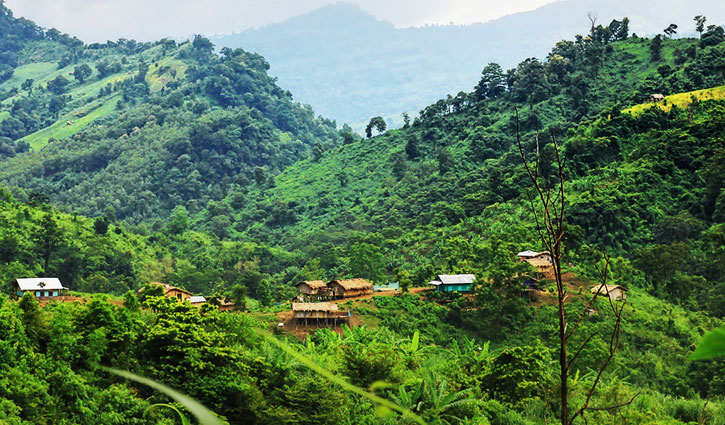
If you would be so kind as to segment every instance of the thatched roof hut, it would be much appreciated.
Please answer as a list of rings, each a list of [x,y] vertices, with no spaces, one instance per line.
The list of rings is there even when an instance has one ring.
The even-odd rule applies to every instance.
[[[319,303],[292,303],[293,317],[299,322],[303,321],[306,323],[311,320],[316,323],[323,321],[334,324],[341,320],[346,321],[349,317],[349,311],[340,311],[337,304],[328,302],[321,302]]]
[[[313,280],[311,281],[302,281],[295,284],[300,294],[317,295],[321,293],[326,287],[326,283],[321,280]]]
[[[355,278],[357,279],[346,279],[334,280],[328,283],[327,286],[335,297],[342,298],[353,297],[371,294],[373,294],[373,284],[363,279]]]

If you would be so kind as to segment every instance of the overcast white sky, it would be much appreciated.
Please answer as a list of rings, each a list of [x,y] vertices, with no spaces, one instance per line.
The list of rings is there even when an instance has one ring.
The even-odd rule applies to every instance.
[[[156,40],[167,36],[177,38],[199,33],[208,35],[229,33],[280,21],[336,1],[332,0],[4,0],[16,17],[23,16],[46,28],[54,27],[88,42],[115,40],[122,37],[141,41]],[[535,9],[554,0],[349,0],[380,19],[387,20],[400,27],[419,25],[430,23],[446,24],[452,22],[461,24],[485,21],[516,12]]]

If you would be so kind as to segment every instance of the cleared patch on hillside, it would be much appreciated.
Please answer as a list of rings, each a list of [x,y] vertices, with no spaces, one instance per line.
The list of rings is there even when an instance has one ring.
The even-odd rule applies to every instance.
[[[121,98],[120,93],[109,98],[103,99],[92,103],[83,108],[67,114],[50,126],[26,136],[21,139],[29,144],[36,151],[45,146],[50,138],[61,139],[71,136],[83,129],[94,121],[110,114],[115,110],[116,102]]]
[[[36,63],[32,63],[15,68],[12,77],[0,85],[0,89],[8,89],[12,87],[16,87],[19,88],[26,79],[33,79],[36,85],[38,81],[45,80],[49,76],[58,74],[58,65],[54,62],[38,62]]]
[[[146,81],[150,84],[150,88],[151,92],[157,92],[162,90],[169,83],[173,81],[180,81],[185,78],[188,67],[184,62],[174,57],[169,56],[151,65],[146,77]]]
[[[665,111],[670,111],[674,105],[680,108],[685,108],[695,101],[699,101],[725,99],[725,85],[713,88],[675,94],[669,96],[665,96],[664,100],[656,102],[649,102],[637,105],[624,110],[623,113],[629,113],[636,116],[648,109],[655,106]]]

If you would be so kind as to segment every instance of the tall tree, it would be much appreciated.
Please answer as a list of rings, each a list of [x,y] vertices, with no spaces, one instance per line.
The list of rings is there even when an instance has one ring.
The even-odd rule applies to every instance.
[[[674,24],[670,24],[670,25],[662,31],[670,38],[672,38],[677,32],[678,25]]]
[[[565,209],[567,205],[564,177],[565,172],[562,158],[554,134],[551,135],[555,157],[555,176],[542,176],[538,134],[536,140],[536,155],[533,161],[529,160],[520,136],[517,113],[517,139],[520,156],[533,187],[533,194],[529,197],[537,231],[542,242],[552,256],[552,264],[555,278],[558,314],[560,418],[562,425],[572,425],[579,416],[584,417],[586,410],[614,410],[630,404],[634,399],[610,406],[589,406],[592,398],[601,380],[602,375],[613,359],[619,347],[623,312],[626,302],[615,303],[610,297],[605,295],[614,320],[611,332],[606,338],[608,343],[604,359],[600,363],[594,380],[585,391],[584,401],[577,407],[570,409],[570,371],[584,349],[598,335],[594,333],[584,338],[571,357],[570,352],[574,343],[573,338],[587,314],[602,290],[608,291],[607,280],[609,273],[609,258],[604,254],[604,264],[598,268],[602,282],[581,312],[567,311],[566,301],[571,295],[563,279],[561,264],[566,225]]]
[[[372,129],[374,128],[380,133],[385,132],[387,125],[383,118],[379,116],[372,117],[366,128],[366,132],[367,138],[372,138]]]
[[[32,238],[36,245],[37,250],[43,260],[44,267],[43,272],[47,274],[50,261],[52,256],[57,250],[63,239],[63,233],[54,218],[52,213],[48,212],[43,217],[34,232]]]
[[[650,49],[652,60],[657,61],[661,59],[662,41],[662,35],[658,34],[652,40],[650,45]]]
[[[702,38],[702,34],[705,28],[706,18],[706,17],[702,15],[699,15],[695,16],[694,20],[696,23],[696,27],[695,27],[697,32],[700,33],[700,38]]]
[[[92,70],[89,65],[84,63],[75,67],[73,73],[75,79],[81,83],[85,81],[86,78],[92,75]]]

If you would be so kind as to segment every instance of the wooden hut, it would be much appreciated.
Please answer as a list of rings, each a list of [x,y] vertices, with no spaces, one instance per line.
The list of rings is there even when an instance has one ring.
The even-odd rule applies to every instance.
[[[334,280],[328,283],[327,286],[329,288],[331,295],[337,298],[345,298],[361,296],[371,294],[373,293],[373,285],[369,282],[363,279],[348,279]]]
[[[295,299],[301,302],[309,300],[315,300],[319,301],[324,300],[329,300],[331,297],[331,293],[325,282],[320,280],[315,280],[311,281],[302,281],[295,284],[298,290],[299,294]]]
[[[297,323],[306,325],[311,324],[322,324],[335,326],[339,323],[345,322],[349,320],[350,315],[349,311],[340,311],[337,304],[328,302],[322,302],[318,303],[292,303],[293,317]]]
[[[295,284],[300,294],[311,295],[317,295],[326,288],[325,282],[321,280],[313,280],[311,281],[302,281]]]
[[[157,282],[150,282],[149,285],[155,285],[163,287],[164,292],[164,296],[168,298],[175,298],[180,301],[184,301],[189,299],[193,295],[188,291],[168,284]]]
[[[626,293],[627,289],[619,285],[598,285],[591,288],[590,291],[591,293],[595,293],[599,292],[599,295],[606,296],[613,300],[626,300],[627,296]]]

